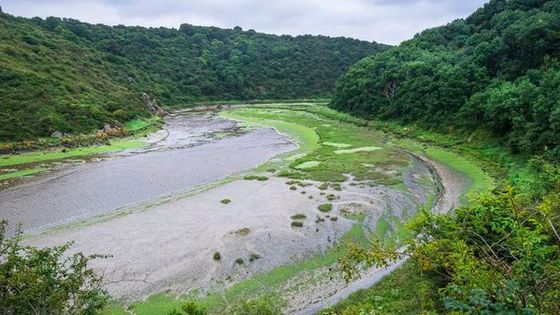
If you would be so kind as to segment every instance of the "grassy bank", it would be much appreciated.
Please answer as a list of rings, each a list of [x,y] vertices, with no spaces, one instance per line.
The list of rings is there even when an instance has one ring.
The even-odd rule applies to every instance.
[[[146,144],[141,138],[145,135],[156,130],[161,126],[162,120],[158,117],[154,117],[150,119],[137,119],[127,122],[123,127],[124,132],[128,135],[126,138],[120,137],[96,138],[94,134],[82,137],[70,137],[62,139],[57,139],[53,138],[38,140],[36,144],[32,144],[29,146],[41,148],[41,149],[24,152],[20,152],[13,154],[4,154],[0,155],[0,181],[15,179],[23,177],[36,175],[49,169],[44,163],[83,157],[141,147]],[[80,144],[78,140],[85,137],[88,139],[85,145]]]

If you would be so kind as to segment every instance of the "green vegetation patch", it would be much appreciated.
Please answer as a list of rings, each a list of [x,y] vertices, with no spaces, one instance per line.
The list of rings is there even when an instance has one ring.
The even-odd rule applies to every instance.
[[[312,168],[316,167],[320,165],[320,162],[318,161],[307,161],[305,162],[304,162],[295,166],[294,168],[299,169],[305,169]]]
[[[48,170],[47,168],[39,167],[36,168],[19,170],[11,172],[1,173],[0,174],[0,181],[3,180],[18,178],[35,175]]]
[[[439,301],[438,288],[437,278],[430,278],[429,275],[421,271],[412,261],[408,261],[399,268],[383,278],[380,282],[367,289],[359,290],[334,306],[323,310],[318,314],[323,315],[329,315],[342,314],[346,315],[355,314],[403,314],[407,315],[426,314],[434,314],[441,313],[442,306]]]
[[[298,213],[290,217],[294,220],[302,220],[307,218],[308,217],[304,214],[302,213]]]
[[[18,154],[16,155],[0,155],[0,167],[12,166],[33,163],[43,162],[64,159],[97,154],[105,153],[122,150],[141,147],[145,145],[146,143],[142,141],[134,139],[119,139],[108,145],[84,147],[71,149],[42,151]]]
[[[344,148],[351,147],[352,145],[344,143],[325,142],[324,142],[320,144],[324,145],[339,148]]]
[[[324,212],[328,212],[332,210],[333,209],[333,205],[330,203],[324,203],[326,204],[322,204],[318,206],[319,211]]]
[[[335,153],[336,154],[345,154],[363,152],[370,152],[383,149],[381,147],[371,146],[367,147],[363,147],[351,149],[336,150]]]

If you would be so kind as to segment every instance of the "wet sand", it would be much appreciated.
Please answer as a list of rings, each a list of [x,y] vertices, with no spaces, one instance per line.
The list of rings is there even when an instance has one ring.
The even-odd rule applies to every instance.
[[[21,223],[26,231],[35,230],[114,211],[120,208],[183,191],[198,185],[212,182],[234,173],[246,170],[266,161],[277,154],[293,150],[295,145],[271,129],[259,129],[234,137],[227,138],[208,143],[203,132],[197,134],[181,127],[179,123],[188,124],[190,120],[198,120],[198,124],[202,126],[201,120],[209,125],[216,122],[224,128],[231,127],[231,122],[219,119],[209,119],[196,116],[180,116],[168,131],[169,136],[140,153],[126,153],[123,157],[77,165],[49,174],[39,179],[0,192],[0,217],[9,220],[12,227],[17,223]]]
[[[70,168],[15,188],[0,192],[0,210],[24,222],[27,228],[39,228],[110,213],[144,203],[146,211],[133,211],[124,216],[117,216],[91,224],[73,225],[44,234],[31,233],[25,242],[38,246],[51,246],[74,240],[73,251],[114,255],[107,259],[93,261],[91,265],[105,276],[107,289],[115,298],[130,302],[161,291],[182,294],[194,289],[204,292],[220,291],[257,273],[269,271],[278,266],[299,261],[325,251],[357,222],[343,218],[342,210],[366,214],[365,227],[374,231],[378,218],[387,214],[402,219],[409,217],[433,192],[434,180],[450,190],[443,190],[437,206],[443,209],[457,202],[459,183],[443,167],[411,156],[411,166],[404,171],[403,178],[406,190],[357,182],[350,176],[340,191],[317,189],[320,183],[290,191],[285,179],[266,174],[270,179],[265,182],[238,180],[191,195],[181,193],[200,185],[210,183],[237,172],[250,169],[282,152],[293,150],[295,145],[272,129],[259,129],[220,140],[217,134],[239,132],[234,122],[220,119],[207,114],[187,116],[178,115],[170,118],[166,129],[149,137],[150,147],[118,153],[115,158]],[[340,278],[310,285],[298,283],[302,278],[286,284],[286,297],[290,300],[287,312],[310,314],[323,307],[332,305],[356,290],[373,284],[396,267],[400,262],[387,269],[369,270],[361,280],[348,285]],[[331,201],[334,207],[329,215],[339,217],[336,221],[329,220],[324,213],[318,212],[317,205]],[[301,229],[291,227],[291,215],[304,212],[307,216]],[[27,212],[16,212],[18,206],[28,206]],[[329,201],[325,198],[329,194],[335,194],[337,199]],[[217,251],[223,257],[215,262],[213,255]],[[250,262],[250,254],[257,254],[260,258]],[[221,204],[220,199],[232,199],[230,204]],[[244,259],[243,264],[234,263],[237,258]],[[316,216],[324,217],[324,221],[316,222]],[[237,232],[246,228],[250,231],[246,234]]]

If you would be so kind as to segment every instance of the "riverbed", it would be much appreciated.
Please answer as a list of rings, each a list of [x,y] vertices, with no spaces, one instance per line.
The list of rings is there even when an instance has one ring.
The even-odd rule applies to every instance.
[[[301,155],[297,141],[266,125],[248,127],[237,121],[223,118],[212,112],[176,113],[167,118],[163,129],[146,137],[144,147],[93,157],[81,164],[63,162],[51,172],[0,192],[0,214],[11,221],[21,223],[26,234],[26,243],[37,246],[53,246],[74,240],[73,250],[91,254],[109,254],[110,258],[94,260],[90,265],[105,277],[105,288],[124,305],[161,292],[177,296],[195,292],[202,293],[221,292],[257,275],[270,273],[280,266],[289,266],[326,253],[338,245],[338,241],[358,226],[367,238],[379,233],[379,221],[395,229],[424,204],[444,213],[457,202],[465,186],[458,176],[445,166],[396,148],[390,148],[390,155],[405,166],[393,166],[389,163],[368,166],[373,170],[401,178],[398,185],[380,184],[345,174],[346,180],[337,186],[311,180],[292,181],[273,169],[254,168],[268,161],[285,161],[285,166]],[[348,284],[330,265],[302,271],[299,275],[281,283],[273,290],[281,290],[287,302],[285,312],[310,314],[323,307],[331,305],[355,290],[374,283],[397,266],[398,262],[390,268],[366,271],[364,280]],[[349,149],[340,154],[373,154],[373,150]],[[327,203],[332,205],[332,210],[321,211],[318,206]],[[331,126],[322,118],[316,121],[322,127]],[[301,226],[293,224],[295,215],[301,217]]]

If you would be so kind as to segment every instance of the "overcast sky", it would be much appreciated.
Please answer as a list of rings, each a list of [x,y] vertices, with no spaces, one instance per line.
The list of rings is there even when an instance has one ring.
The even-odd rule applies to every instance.
[[[321,34],[331,36],[344,36],[390,44],[396,44],[411,37],[423,29],[444,24],[458,18],[465,17],[489,0],[197,0],[12,0],[0,0],[4,12],[20,16],[31,17],[38,16],[43,18],[49,16],[69,17],[92,23],[177,27],[183,23],[231,28],[235,26],[273,34]]]

